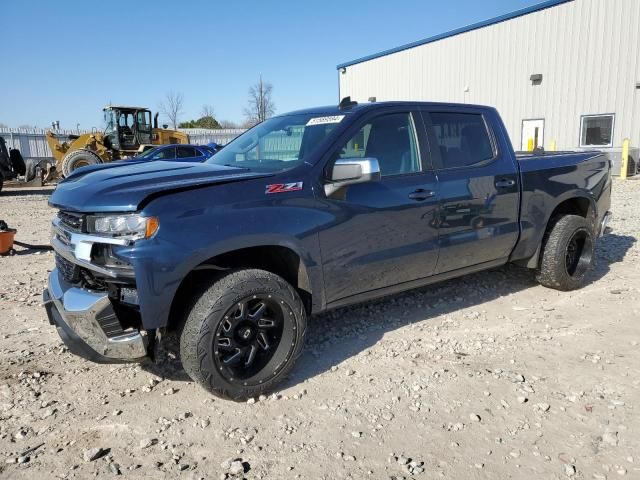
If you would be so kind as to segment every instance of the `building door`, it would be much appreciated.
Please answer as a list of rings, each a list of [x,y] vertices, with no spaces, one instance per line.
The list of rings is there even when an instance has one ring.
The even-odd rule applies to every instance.
[[[522,125],[522,136],[521,151],[528,151],[529,141],[533,139],[533,148],[535,149],[539,147],[544,148],[544,126],[545,122],[544,119],[531,119],[529,120],[523,120]]]

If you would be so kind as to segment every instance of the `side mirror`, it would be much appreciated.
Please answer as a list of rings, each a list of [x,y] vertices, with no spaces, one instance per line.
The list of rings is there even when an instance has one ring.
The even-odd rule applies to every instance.
[[[381,177],[379,164],[377,158],[349,158],[337,160],[334,164],[329,181],[325,186],[325,194],[329,196],[341,188],[349,185],[379,181]]]

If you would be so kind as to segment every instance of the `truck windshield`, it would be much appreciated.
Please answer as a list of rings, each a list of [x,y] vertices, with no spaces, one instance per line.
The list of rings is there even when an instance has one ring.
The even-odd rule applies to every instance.
[[[311,156],[328,136],[340,123],[344,119],[345,115],[323,116],[319,114],[297,114],[270,118],[241,135],[204,163],[237,167],[269,172],[290,169],[302,163]]]

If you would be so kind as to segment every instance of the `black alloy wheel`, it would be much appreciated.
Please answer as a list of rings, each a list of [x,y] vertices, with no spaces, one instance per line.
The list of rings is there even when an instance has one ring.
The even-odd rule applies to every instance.
[[[273,360],[275,369],[288,355],[291,346],[291,338],[283,338],[283,332],[296,329],[287,318],[293,315],[291,308],[283,299],[268,295],[253,295],[241,300],[226,312],[216,331],[213,348],[216,365],[225,378],[231,382],[239,382],[245,385],[266,380],[267,376],[274,375],[272,370],[265,371],[265,375],[258,375]],[[291,337],[290,333],[284,337]]]
[[[573,234],[567,245],[565,256],[565,266],[567,274],[572,277],[583,275],[590,266],[592,261],[591,254],[592,256],[591,239],[591,234],[585,229],[580,229]]]
[[[575,290],[584,286],[588,279],[588,275],[594,264],[595,250],[595,238],[593,225],[588,219],[577,215],[565,215],[551,220],[543,241],[540,261],[536,276],[538,282],[547,287],[563,291]]]
[[[186,307],[184,323],[180,333],[180,353],[183,366],[190,377],[215,395],[239,401],[258,396],[271,391],[286,378],[303,349],[307,323],[307,311],[297,290],[281,277],[271,272],[257,269],[228,270],[220,275],[198,277],[199,290],[195,292],[192,304]]]

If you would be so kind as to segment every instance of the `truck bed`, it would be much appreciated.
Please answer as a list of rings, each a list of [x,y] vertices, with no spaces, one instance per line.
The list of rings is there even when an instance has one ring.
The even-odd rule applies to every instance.
[[[597,217],[592,219],[595,223],[601,221],[610,201],[611,191],[610,161],[606,154],[596,151],[587,152],[552,152],[538,153],[520,152],[516,153],[521,179],[521,211],[520,215],[521,233],[520,239],[512,255],[512,260],[531,258],[536,261],[538,256],[531,257],[542,241],[548,219],[549,210],[565,201],[571,201],[581,206],[586,211],[593,211]]]

